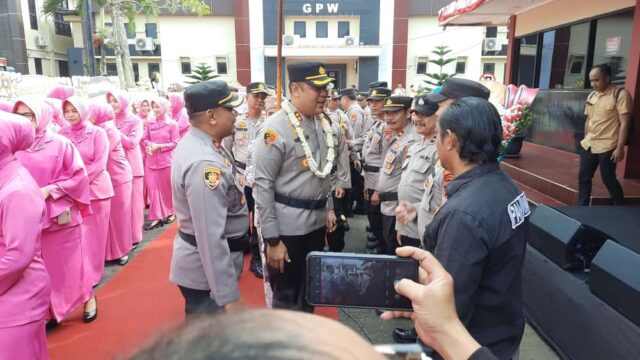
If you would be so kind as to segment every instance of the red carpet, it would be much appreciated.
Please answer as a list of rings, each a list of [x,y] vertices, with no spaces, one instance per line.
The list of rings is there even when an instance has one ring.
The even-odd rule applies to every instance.
[[[91,359],[93,360],[125,358],[150,341],[161,332],[184,321],[184,303],[177,287],[168,281],[173,239],[177,231],[177,225],[173,224],[147,245],[145,249],[97,292],[99,311],[98,320],[86,325],[82,321],[82,309],[78,309],[56,329],[49,333],[48,340],[49,354],[53,360]],[[245,269],[239,283],[242,297],[249,308],[260,308],[265,306],[262,281],[248,271],[249,260],[245,257]],[[337,310],[333,308],[317,308],[316,313],[338,320]]]

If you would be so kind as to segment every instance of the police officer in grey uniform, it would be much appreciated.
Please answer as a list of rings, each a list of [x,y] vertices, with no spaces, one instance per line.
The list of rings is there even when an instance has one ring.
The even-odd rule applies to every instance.
[[[355,213],[364,214],[364,199],[363,195],[364,187],[364,180],[361,174],[361,156],[362,146],[364,142],[363,137],[365,125],[365,114],[363,110],[357,102],[357,91],[353,88],[345,88],[340,91],[340,101],[342,109],[346,113],[352,131],[351,138],[348,142],[348,146],[352,153],[351,172],[352,185],[351,202],[356,201]]]
[[[222,81],[206,81],[191,86],[185,90],[185,101],[191,124],[190,130],[180,142],[173,153],[171,178],[174,206],[179,226],[179,230],[174,243],[170,274],[170,280],[177,285],[185,299],[185,309],[187,316],[243,308],[237,282],[242,269],[243,249],[248,241],[247,229],[248,213],[243,191],[244,177],[236,167],[232,156],[222,145],[223,138],[234,134],[235,108],[242,103],[242,99],[231,93],[226,83]]]
[[[236,165],[245,176],[250,149],[250,146],[254,141],[258,133],[261,129],[266,118],[264,110],[266,96],[270,95],[266,85],[262,82],[254,82],[246,85],[246,97],[247,111],[236,118],[235,127],[235,134],[225,139],[225,147],[231,148],[235,161]],[[261,259],[258,243],[258,238],[257,234],[254,230],[251,234],[250,244],[252,255],[250,266],[250,271],[254,273],[258,278],[263,278]],[[250,213],[254,213],[254,200],[251,187],[245,186],[244,191],[248,208]],[[250,225],[248,229],[253,229]]]
[[[380,211],[380,207],[379,198],[372,198],[378,183],[379,174],[382,161],[383,151],[382,147],[383,143],[384,130],[386,126],[382,109],[384,105],[384,101],[391,95],[391,90],[385,87],[373,87],[368,98],[372,112],[374,122],[371,128],[366,135],[362,153],[363,157],[364,188],[364,193],[365,203],[369,225],[368,231],[371,233],[367,238],[367,249],[377,253],[382,247],[382,215]]]
[[[305,289],[306,255],[312,251],[321,251],[324,246],[325,230],[335,230],[335,214],[330,203],[330,172],[338,156],[331,123],[323,113],[327,95],[326,87],[333,79],[327,76],[325,64],[317,62],[304,62],[288,65],[290,102],[284,102],[283,108],[267,120],[255,144],[254,154],[255,162],[255,175],[254,192],[262,235],[265,242],[270,284],[273,292],[273,307],[312,311],[313,307],[304,301]],[[334,141],[333,147],[328,146]]]
[[[368,101],[369,91],[365,92],[358,92],[357,97],[358,105],[362,108],[364,115],[364,119],[363,134],[367,133],[373,124],[373,120],[371,114],[371,110]]]
[[[380,170],[377,188],[372,197],[378,196],[381,206],[381,212],[383,216],[383,250],[388,254],[394,254],[397,246],[397,240],[395,226],[395,209],[398,203],[398,187],[402,171],[402,166],[405,161],[409,146],[420,140],[410,120],[410,110],[413,98],[405,96],[392,96],[387,99],[383,108],[388,131],[383,138],[383,162]]]
[[[432,187],[435,165],[438,159],[436,146],[437,124],[437,118],[435,114],[438,109],[438,104],[427,100],[425,95],[415,99],[412,114],[412,119],[415,131],[423,138],[412,145],[409,149],[405,160],[402,166],[402,173],[398,191],[399,208],[410,206],[415,210],[419,207],[426,189]],[[398,209],[396,209],[396,228],[400,245],[407,246],[421,247],[421,231],[419,230],[417,218],[410,220],[398,217]]]

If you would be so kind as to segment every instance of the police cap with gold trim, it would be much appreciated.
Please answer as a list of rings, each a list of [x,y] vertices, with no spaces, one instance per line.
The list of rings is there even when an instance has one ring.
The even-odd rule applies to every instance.
[[[218,80],[211,80],[197,83],[190,86],[184,91],[185,107],[189,113],[195,113],[219,107],[233,108],[242,104],[243,98],[234,93],[231,93],[229,86],[226,82]]]
[[[246,86],[246,93],[249,94],[254,94],[263,93],[267,95],[271,95],[266,84],[262,82],[252,82]]]
[[[357,97],[357,90],[353,88],[349,87],[340,90],[340,96],[345,96],[352,100],[355,100]]]
[[[397,111],[411,108],[412,103],[414,98],[406,96],[390,96],[385,102],[384,106],[382,110],[386,112],[393,112]]]
[[[316,62],[302,62],[298,63],[294,63],[287,66],[290,82],[303,82],[316,87],[324,87],[336,79],[327,76],[326,66],[324,63]]]
[[[368,100],[383,100],[391,96],[392,90],[385,87],[375,87],[370,90],[370,94],[369,95]]]

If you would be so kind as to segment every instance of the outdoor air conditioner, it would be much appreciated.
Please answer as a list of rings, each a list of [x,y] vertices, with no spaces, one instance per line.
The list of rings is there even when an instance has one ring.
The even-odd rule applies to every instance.
[[[295,39],[294,35],[283,35],[283,39],[282,42],[284,46],[290,46],[294,45],[295,41]]]
[[[351,36],[347,36],[346,38],[345,36],[345,45],[348,46],[353,46],[357,44],[357,42],[355,38]]]
[[[41,35],[36,35],[35,38],[35,43],[36,47],[40,48],[44,48],[48,46],[46,37],[45,37]]]
[[[153,38],[141,37],[139,37],[135,39],[135,49],[138,51],[154,51],[155,49],[155,44]]]
[[[483,50],[486,51],[499,51],[501,47],[496,38],[485,38],[484,43]]]

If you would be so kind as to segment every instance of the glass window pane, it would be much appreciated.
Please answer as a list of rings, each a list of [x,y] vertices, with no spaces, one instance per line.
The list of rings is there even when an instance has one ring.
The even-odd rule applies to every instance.
[[[339,21],[338,24],[338,37],[341,38],[348,36],[350,36],[350,23],[347,21]]]
[[[217,73],[221,75],[224,75],[228,73],[227,66],[227,59],[224,57],[217,57],[216,59]]]
[[[43,74],[42,61],[42,59],[38,58],[34,58],[35,72],[36,74],[41,75]]]
[[[462,59],[458,59],[457,63],[456,64],[456,74],[462,74],[466,73],[466,60]]]
[[[517,39],[519,47],[519,52],[517,56],[516,83],[518,85],[525,85],[529,87],[535,87],[535,72],[537,48],[538,39],[537,35],[531,35]]]
[[[317,21],[316,24],[316,38],[327,38],[328,36],[328,22],[326,21]]]
[[[626,71],[628,64],[629,49],[631,44],[631,34],[633,19],[633,10],[613,15],[597,20],[597,26],[596,37],[593,61],[593,65],[605,63],[610,64],[612,71],[612,82],[618,85],[624,85],[626,78]]]
[[[299,35],[300,38],[306,38],[306,22],[302,21],[294,21],[294,35]]]
[[[145,29],[146,37],[157,39],[157,24],[153,23],[146,23],[145,25]]]
[[[495,74],[495,63],[484,63],[483,66],[483,73],[486,73]]]
[[[585,66],[586,68],[585,59],[588,48],[590,25],[587,21],[576,25],[561,28],[543,33],[543,43],[541,57],[539,87],[543,89],[552,88],[584,88]]]
[[[64,61],[60,60],[56,62],[58,63],[59,76],[62,77],[69,77],[69,74],[68,61]]]

